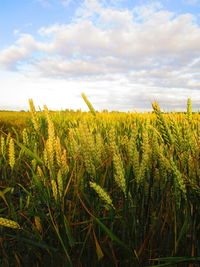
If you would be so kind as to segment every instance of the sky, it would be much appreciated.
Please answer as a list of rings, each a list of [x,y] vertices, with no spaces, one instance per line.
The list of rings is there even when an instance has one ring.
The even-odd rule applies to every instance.
[[[104,109],[110,110],[143,112],[152,110],[151,105],[152,101],[158,101],[163,111],[182,111],[186,109],[187,99],[191,97],[194,110],[200,110],[200,0],[167,0],[163,1],[133,0],[17,0],[0,0],[0,110],[28,110],[28,99],[33,99],[35,106],[41,108],[46,105],[53,110],[77,109],[88,110],[80,94],[84,92],[93,105],[95,109],[100,111]]]

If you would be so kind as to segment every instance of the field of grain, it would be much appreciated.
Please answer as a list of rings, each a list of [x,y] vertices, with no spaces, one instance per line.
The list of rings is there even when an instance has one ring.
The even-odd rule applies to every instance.
[[[200,113],[192,113],[192,104],[189,98],[185,113],[162,113],[158,103],[152,103],[152,113],[147,114],[133,113],[110,113],[96,112],[84,94],[82,95],[91,112],[50,112],[45,105],[43,112],[36,112],[33,101],[30,99],[30,112],[21,113],[0,112],[0,233],[0,266],[92,266],[136,266],[182,266],[198,266],[200,259]]]

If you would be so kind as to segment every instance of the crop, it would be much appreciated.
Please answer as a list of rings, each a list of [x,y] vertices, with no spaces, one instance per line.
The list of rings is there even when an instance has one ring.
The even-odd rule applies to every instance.
[[[1,121],[0,144],[0,230],[1,234],[0,249],[0,265],[5,266],[23,266],[27,264],[32,266],[163,266],[178,264],[182,266],[199,263],[200,247],[200,209],[199,205],[200,197],[200,114],[192,112],[192,101],[188,100],[186,113],[163,113],[157,102],[152,103],[153,112],[148,114],[128,113],[105,113],[97,112],[83,93],[83,97],[91,112],[51,112],[45,105],[43,112],[36,111],[33,101],[30,99],[30,112],[17,113],[0,112]]]

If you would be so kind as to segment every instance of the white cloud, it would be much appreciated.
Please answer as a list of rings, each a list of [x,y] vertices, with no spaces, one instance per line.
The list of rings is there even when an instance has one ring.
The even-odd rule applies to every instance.
[[[1,79],[1,84],[2,88],[7,88],[7,90],[2,91],[0,102],[0,108],[5,107],[5,103],[8,103],[10,109],[28,109],[28,99],[31,98],[34,100],[36,107],[40,106],[42,108],[45,103],[50,109],[77,109],[88,110],[88,109],[81,97],[81,93],[84,92],[97,110],[109,109],[110,110],[133,111],[152,110],[151,106],[151,102],[157,100],[165,111],[174,110],[186,110],[187,97],[191,97],[193,100],[193,108],[199,108],[200,99],[199,90],[196,88],[192,90],[186,87],[180,88],[172,87],[161,90],[159,86],[144,83],[138,79],[133,82],[127,77],[119,74],[107,75],[105,80],[103,76],[84,77],[68,80],[64,79],[37,77],[26,76],[16,73],[13,75],[4,73]]]
[[[39,31],[44,35],[52,35],[53,39],[51,43],[40,45],[41,49],[49,54],[48,60],[42,58],[36,65],[46,70],[54,67],[50,73],[58,73],[59,68],[63,77],[63,70],[67,67],[66,77],[73,76],[77,70],[77,76],[82,68],[85,74],[92,74],[96,71],[100,73],[111,72],[126,72],[141,69],[160,69],[160,65],[165,66],[171,66],[171,71],[191,63],[200,54],[200,29],[197,25],[193,24],[191,15],[181,15],[177,17],[173,17],[174,15],[166,11],[161,11],[157,12],[146,23],[136,23],[130,11],[110,11],[105,9],[100,13],[103,23],[114,23],[107,29],[95,25],[89,20],[79,20],[72,24],[66,25],[55,25],[48,28],[43,28]]]
[[[147,6],[141,6],[130,10],[126,9],[120,10],[105,6],[102,2],[95,0],[85,0],[81,7],[77,11],[76,16],[70,24],[57,24],[39,29],[40,39],[28,34],[21,35],[14,45],[0,51],[0,65],[5,69],[23,70],[23,61],[27,70],[26,75],[34,75],[41,82],[39,88],[43,85],[47,88],[52,82],[56,86],[56,80],[64,91],[64,86],[69,85],[77,89],[73,92],[82,93],[76,87],[90,88],[89,95],[95,89],[93,100],[95,104],[101,108],[107,108],[106,104],[112,109],[131,109],[131,105],[135,103],[136,107],[148,105],[155,95],[161,103],[167,103],[173,108],[173,103],[177,103],[182,93],[181,106],[188,97],[194,96],[196,101],[200,101],[198,94],[200,87],[200,74],[199,70],[200,62],[200,27],[195,23],[194,16],[187,14],[177,15],[166,10],[157,2]],[[100,101],[100,95],[106,105],[103,107]],[[62,1],[67,6],[71,1]],[[112,97],[117,101],[111,101]]]
[[[150,18],[155,17],[153,16],[157,13],[155,12],[159,12],[160,9],[161,11],[162,5],[160,2],[153,2],[143,5],[136,6],[133,10],[133,11],[137,18],[137,20],[141,21],[145,21],[149,19]]]
[[[101,12],[102,8],[102,6],[99,1],[95,0],[85,0],[83,3],[82,8],[85,9],[91,10],[93,12],[97,12],[97,13]]]
[[[1,65],[6,69],[16,69],[19,62],[23,60],[27,60],[27,58],[31,57],[31,53],[36,49],[37,44],[32,36],[28,34],[23,34],[17,41],[15,44],[1,51],[0,52],[0,65]]]

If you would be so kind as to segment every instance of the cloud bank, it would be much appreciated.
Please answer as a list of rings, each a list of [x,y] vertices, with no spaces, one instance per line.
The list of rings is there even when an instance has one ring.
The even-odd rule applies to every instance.
[[[182,109],[188,96],[194,98],[194,105],[199,109],[200,97],[200,28],[192,14],[177,15],[164,9],[161,4],[157,2],[131,9],[119,9],[112,7],[108,7],[95,0],[85,0],[76,12],[70,24],[56,24],[45,27],[41,27],[38,31],[37,37],[30,34],[21,34],[14,44],[0,51],[0,67],[4,70],[13,71],[39,79],[47,80],[63,80],[66,84],[70,82],[74,85],[85,86],[92,89],[88,91],[94,103],[100,108],[105,108],[125,110],[131,110],[139,108],[144,109],[155,99],[170,109]],[[70,1],[63,1],[63,5],[68,5]],[[103,103],[98,99],[103,98]],[[97,83],[104,87],[100,88]]]

